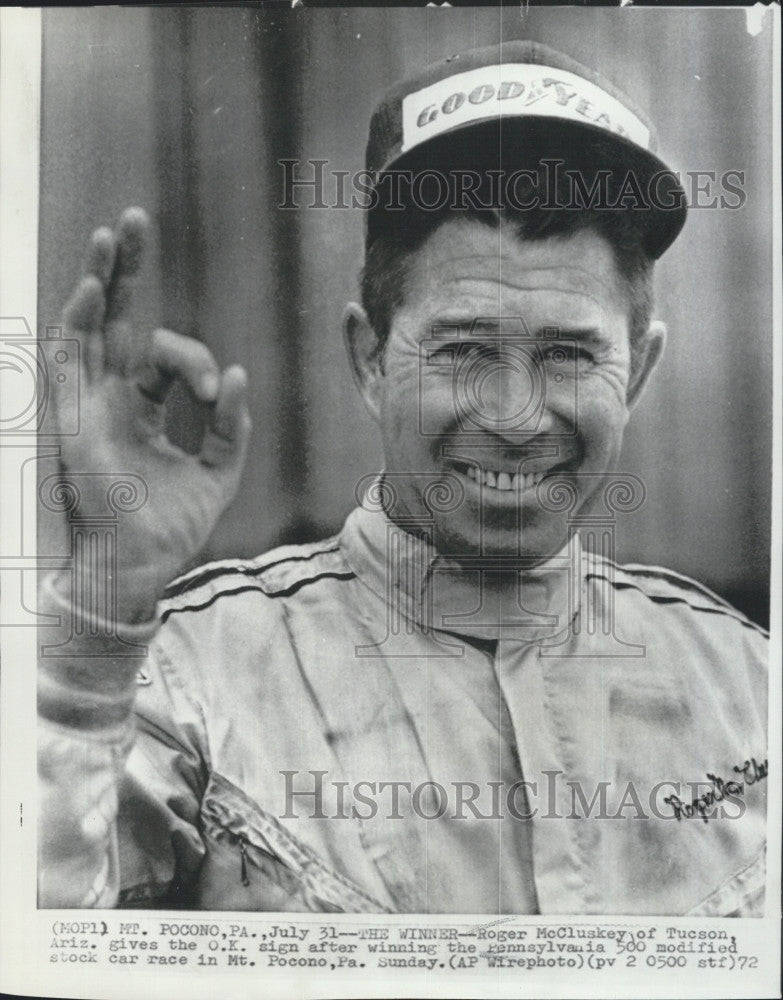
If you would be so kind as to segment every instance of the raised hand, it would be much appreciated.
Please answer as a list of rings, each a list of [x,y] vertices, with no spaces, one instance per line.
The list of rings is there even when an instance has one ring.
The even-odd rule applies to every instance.
[[[81,342],[80,434],[61,438],[64,471],[138,475],[147,485],[148,499],[143,508],[122,517],[119,544],[119,619],[138,622],[150,616],[162,589],[179,568],[202,549],[218,518],[237,491],[251,426],[246,403],[247,376],[241,366],[231,366],[221,373],[210,351],[200,342],[165,329],[144,332],[134,328],[130,318],[130,306],[142,259],[149,221],[143,209],[129,208],[122,214],[115,232],[103,227],[91,235],[87,272],[64,310],[65,335]],[[192,456],[171,443],[165,435],[165,399],[175,379],[183,380],[206,410],[206,432],[200,453]],[[89,476],[80,481],[80,514],[101,514],[104,508],[104,484],[91,489]]]

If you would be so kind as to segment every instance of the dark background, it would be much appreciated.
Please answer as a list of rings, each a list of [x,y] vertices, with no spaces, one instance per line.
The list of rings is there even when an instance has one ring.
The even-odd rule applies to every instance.
[[[152,214],[157,231],[138,304],[139,322],[167,326],[206,340],[222,365],[241,360],[251,374],[254,435],[241,493],[212,536],[208,558],[254,554],[281,542],[307,540],[336,530],[352,506],[356,481],[382,465],[378,434],[363,410],[344,361],[340,325],[344,303],[356,296],[363,223],[361,210],[278,210],[283,195],[281,158],[326,159],[330,170],[361,170],[370,111],[385,88],[410,71],[460,49],[516,37],[543,41],[600,70],[648,110],[659,131],[664,160],[678,170],[745,170],[747,201],[742,210],[693,209],[683,233],[657,267],[658,316],[670,325],[668,354],[629,425],[621,468],[643,477],[648,495],[642,509],[618,522],[619,560],[665,565],[701,580],[762,622],[768,619],[771,422],[772,214],[771,16],[755,36],[748,31],[745,10],[641,9],[621,8],[329,9],[44,9],[39,323],[53,326],[80,270],[81,251],[93,226],[112,221],[126,204],[142,204]],[[41,511],[41,547],[63,545]],[[175,418],[188,438],[188,416],[184,400]]]

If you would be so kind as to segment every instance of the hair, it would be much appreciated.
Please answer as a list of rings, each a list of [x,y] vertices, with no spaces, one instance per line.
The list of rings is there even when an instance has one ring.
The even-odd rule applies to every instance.
[[[631,209],[579,208],[466,208],[458,212],[445,210],[427,212],[409,206],[405,211],[387,212],[367,248],[360,279],[362,305],[378,339],[378,348],[382,358],[395,313],[405,302],[406,285],[414,255],[429,235],[450,218],[473,218],[492,229],[509,223],[518,239],[532,241],[555,237],[567,237],[583,230],[592,230],[605,237],[610,244],[619,275],[625,285],[629,300],[629,332],[632,368],[636,363],[651,317],[653,302],[653,260],[643,247],[643,226]]]

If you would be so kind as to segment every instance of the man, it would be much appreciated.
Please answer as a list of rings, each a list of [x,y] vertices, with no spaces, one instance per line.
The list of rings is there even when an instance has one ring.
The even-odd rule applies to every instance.
[[[373,116],[366,164],[378,174],[368,215],[361,303],[345,310],[345,336],[357,384],[383,435],[384,473],[359,494],[359,505],[336,538],[198,569],[164,586],[201,548],[238,483],[249,432],[243,370],[219,371],[207,348],[167,330],[143,338],[128,322],[130,291],[141,260],[145,216],[126,211],[116,232],[94,233],[88,273],[66,310],[67,326],[84,344],[83,433],[63,448],[64,474],[126,470],[143,481],[148,500],[122,526],[118,608],[105,599],[106,553],[85,549],[78,593],[67,576],[45,581],[43,603],[74,625],[67,657],[43,656],[40,681],[42,782],[41,903],[46,906],[161,906],[259,910],[753,915],[763,911],[766,646],[760,629],[697,583],[659,569],[616,566],[611,559],[611,514],[641,502],[642,483],[614,472],[626,423],[663,351],[666,328],[651,319],[651,269],[685,222],[682,191],[654,154],[651,128],[625,97],[596,75],[545,47],[516,42],[451,58],[391,90]],[[166,441],[163,420],[166,393],[175,377],[185,381],[208,413],[200,454],[186,455]],[[85,478],[75,502],[86,515],[100,507]],[[150,651],[139,672],[139,647]]]

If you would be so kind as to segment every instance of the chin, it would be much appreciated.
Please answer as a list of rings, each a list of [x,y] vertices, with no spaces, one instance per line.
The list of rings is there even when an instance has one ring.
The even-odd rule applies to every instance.
[[[490,559],[496,558],[500,559],[517,558],[524,560],[524,565],[534,565],[544,561],[561,550],[567,541],[567,533],[559,530],[541,531],[542,529],[526,531],[523,523],[521,536],[517,528],[503,528],[487,524],[481,533],[474,524],[471,531],[453,523],[441,523],[436,526],[433,540],[436,548],[440,554],[459,562],[463,560],[473,562],[479,557]]]

